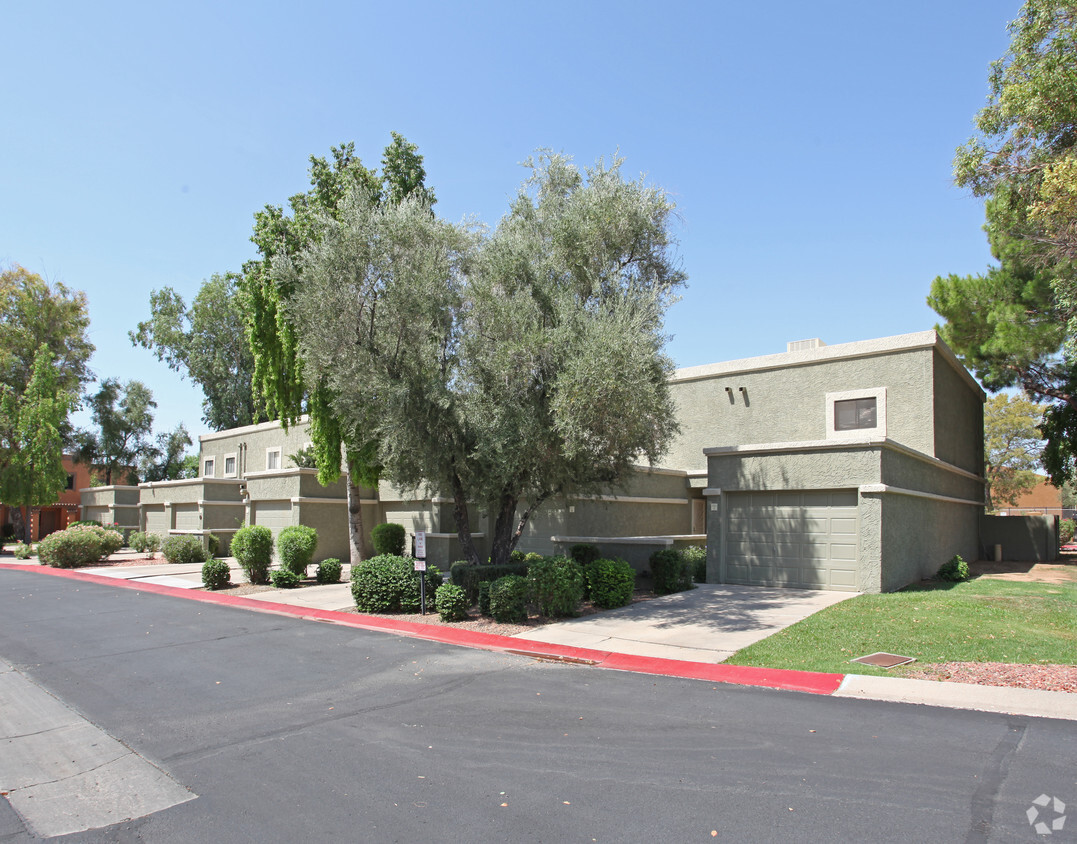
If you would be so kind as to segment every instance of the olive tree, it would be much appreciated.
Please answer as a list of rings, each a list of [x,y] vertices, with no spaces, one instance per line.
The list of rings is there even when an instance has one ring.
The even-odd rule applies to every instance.
[[[491,560],[504,563],[536,509],[553,496],[593,491],[623,483],[637,461],[659,459],[676,428],[667,384],[673,365],[664,352],[663,315],[685,277],[673,259],[669,226],[674,207],[662,190],[622,177],[620,159],[580,172],[565,156],[544,154],[529,163],[533,173],[494,232],[471,230],[438,220],[420,196],[380,205],[361,187],[352,191],[335,217],[321,216],[317,241],[292,259],[282,257],[272,269],[279,285],[294,291],[289,307],[304,369],[326,382],[336,418],[372,443],[385,476],[406,488],[422,488],[452,497],[457,531],[468,560],[480,561],[471,536],[469,504],[489,509],[492,520]]]

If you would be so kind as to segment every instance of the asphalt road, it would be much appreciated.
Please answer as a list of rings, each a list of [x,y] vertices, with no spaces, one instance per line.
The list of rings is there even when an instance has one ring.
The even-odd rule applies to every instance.
[[[1077,841],[1077,725],[1068,722],[842,699],[560,665],[20,572],[0,570],[0,658],[198,796],[163,811],[57,840],[84,842],[559,841]],[[1066,803],[1072,818],[1050,836],[1037,835],[1025,814],[1042,793]],[[0,799],[0,843],[37,840],[8,802]],[[1053,805],[1038,809],[1039,818],[1058,819]]]

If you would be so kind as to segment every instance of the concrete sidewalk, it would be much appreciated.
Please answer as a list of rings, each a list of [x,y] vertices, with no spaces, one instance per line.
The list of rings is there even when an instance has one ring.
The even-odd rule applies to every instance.
[[[796,690],[861,699],[1077,720],[1077,694],[854,674],[827,674],[721,665],[731,653],[854,594],[705,584],[689,592],[656,598],[595,616],[558,622],[512,637],[461,630],[451,625],[432,625],[343,611],[354,607],[346,577],[343,583],[261,592],[239,597],[201,591],[201,566],[149,565],[70,570],[41,569],[34,564],[5,559],[1,562],[27,570],[104,582],[119,580],[131,588],[145,583],[147,590],[250,609],[257,609],[466,646],[638,672]],[[229,560],[234,584],[246,581],[234,560]]]

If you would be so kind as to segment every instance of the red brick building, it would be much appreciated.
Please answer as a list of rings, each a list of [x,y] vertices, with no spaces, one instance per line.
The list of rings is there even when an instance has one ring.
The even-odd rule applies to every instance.
[[[79,490],[91,486],[90,466],[75,462],[72,455],[64,454],[63,465],[68,474],[68,482],[66,488],[60,495],[57,502],[50,506],[30,508],[31,533],[32,541],[36,542],[53,532],[64,529],[73,522],[81,519],[81,507]],[[8,525],[13,523],[11,508],[0,503],[0,525]],[[15,538],[22,539],[22,535]]]

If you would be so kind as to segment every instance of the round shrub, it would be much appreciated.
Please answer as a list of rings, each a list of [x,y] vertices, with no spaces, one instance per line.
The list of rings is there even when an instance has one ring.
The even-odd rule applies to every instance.
[[[273,544],[273,535],[268,527],[257,525],[245,525],[238,530],[232,540],[230,550],[247,577],[252,584],[269,584],[269,569],[272,558]]]
[[[705,547],[697,546],[690,546],[685,548],[681,549],[680,553],[686,562],[693,582],[698,583],[706,583],[706,566],[707,556]]]
[[[102,538],[95,532],[102,529],[79,526],[53,533],[45,537],[37,546],[39,561],[44,564],[60,568],[73,568],[93,564],[102,557]],[[17,545],[15,550],[18,558],[22,548]],[[29,546],[21,546],[26,548],[26,555],[29,556]]]
[[[298,587],[302,581],[302,576],[291,570],[286,568],[281,568],[270,573],[270,578],[273,586],[277,588],[281,588],[285,589]]]
[[[490,587],[490,611],[493,618],[497,621],[503,623],[519,623],[527,620],[527,604],[529,585],[527,578],[516,575],[507,575],[493,582]]]
[[[402,525],[391,523],[384,523],[376,526],[372,529],[371,536],[372,544],[376,555],[390,555],[400,557],[404,555],[406,536],[406,530]]]
[[[635,571],[630,564],[621,559],[597,559],[588,566],[587,575],[589,581],[591,598],[594,605],[602,609],[611,609],[628,605],[631,601],[635,585]]]
[[[585,567],[600,557],[600,552],[597,545],[589,543],[578,543],[571,546],[570,551],[570,556],[583,567]]]
[[[23,560],[29,559],[32,553],[32,546],[19,541],[13,546],[13,553],[16,559]],[[39,561],[46,565],[46,561],[40,558],[40,543],[39,546]]]
[[[528,574],[531,583],[533,599],[538,603],[541,614],[548,617],[564,617],[576,615],[583,596],[583,575],[580,565],[570,557],[554,556],[545,558],[529,565]]]
[[[383,554],[368,559],[354,566],[351,573],[351,591],[358,610],[362,612],[382,613],[389,612],[401,612],[412,605],[411,597],[417,582],[411,560],[398,555]]]
[[[284,528],[277,537],[277,545],[282,567],[292,572],[300,578],[306,577],[306,569],[310,565],[318,543],[317,533],[314,528],[303,525],[297,525]]]
[[[147,547],[146,540],[148,535],[144,532],[135,532],[130,535],[128,542],[131,549],[137,552],[141,553],[145,552]]]
[[[129,546],[137,552],[146,554],[151,557],[159,550],[161,541],[159,536],[153,533],[137,532],[131,534],[129,538]]]
[[[316,582],[320,584],[327,584],[340,582],[342,571],[342,564],[340,560],[335,558],[330,558],[321,562],[318,566],[316,572]]]
[[[460,587],[453,584],[446,584],[437,590],[435,602],[436,609],[442,621],[448,622],[461,621],[468,618],[468,605],[465,591]]]
[[[958,554],[938,568],[937,578],[944,581],[957,582],[968,580],[970,575],[968,564]]]
[[[207,555],[200,538],[192,535],[177,535],[167,537],[162,544],[162,552],[167,562],[171,564],[186,564],[204,563],[207,559]]]
[[[229,566],[225,561],[211,558],[204,563],[202,569],[202,581],[205,588],[211,590],[216,590],[231,587]]]
[[[1062,544],[1068,544],[1073,540],[1075,532],[1075,519],[1062,519],[1060,523],[1060,539]]]
[[[670,594],[694,588],[691,579],[691,573],[688,562],[680,552],[672,549],[663,549],[653,553],[648,559],[653,580],[652,585],[653,590],[656,595]]]

